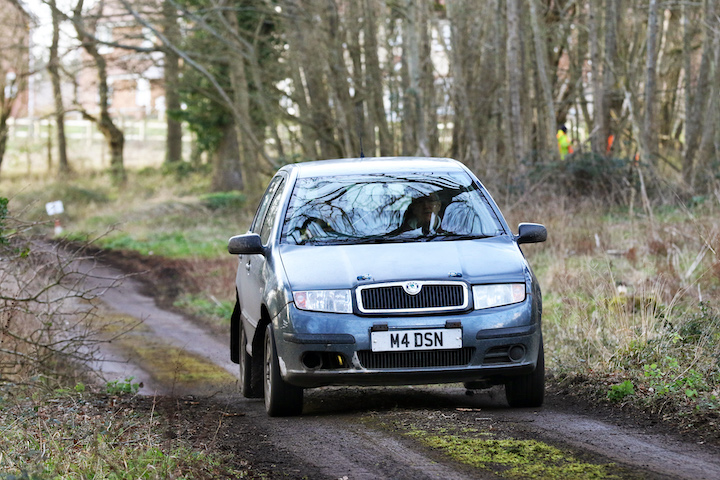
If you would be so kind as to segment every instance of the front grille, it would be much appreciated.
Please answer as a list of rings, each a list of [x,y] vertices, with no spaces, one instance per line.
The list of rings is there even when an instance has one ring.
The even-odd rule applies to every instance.
[[[413,282],[420,286],[420,291],[414,295],[407,293],[401,282],[363,286],[358,289],[358,305],[361,312],[366,313],[406,313],[441,312],[463,310],[468,307],[468,293],[467,285],[462,282]]]
[[[469,364],[475,351],[475,347],[466,347],[461,349],[451,350],[415,351],[401,352],[373,352],[368,350],[358,351],[358,357],[363,367],[369,369],[387,369],[420,368],[448,367],[465,366]]]

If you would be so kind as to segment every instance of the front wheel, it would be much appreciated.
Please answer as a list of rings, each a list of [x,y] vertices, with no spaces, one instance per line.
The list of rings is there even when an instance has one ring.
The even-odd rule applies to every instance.
[[[544,403],[545,381],[544,350],[541,340],[536,367],[534,371],[528,374],[508,380],[505,384],[506,399],[510,407],[517,408],[534,408],[539,407]]]
[[[264,350],[265,356],[263,377],[264,379],[264,399],[266,410],[269,416],[291,416],[298,415],[302,412],[303,402],[303,389],[289,384],[283,380],[280,371],[278,358],[271,323],[266,327],[265,334],[265,346]]]

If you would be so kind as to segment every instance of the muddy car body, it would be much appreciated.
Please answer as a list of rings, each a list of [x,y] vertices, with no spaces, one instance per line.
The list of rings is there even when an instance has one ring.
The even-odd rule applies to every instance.
[[[240,389],[245,397],[263,397],[269,415],[293,415],[302,412],[303,389],[329,385],[401,385],[463,382],[469,389],[504,384],[510,406],[540,406],[544,393],[544,360],[541,325],[541,290],[518,244],[544,241],[547,234],[543,225],[520,223],[517,236],[512,233],[494,201],[476,177],[459,162],[449,159],[411,158],[365,158],[311,162],[285,166],[273,177],[261,201],[249,232],[229,239],[228,251],[239,256],[236,282],[237,302],[231,321],[230,358],[240,365]],[[432,203],[424,212],[412,205]]]

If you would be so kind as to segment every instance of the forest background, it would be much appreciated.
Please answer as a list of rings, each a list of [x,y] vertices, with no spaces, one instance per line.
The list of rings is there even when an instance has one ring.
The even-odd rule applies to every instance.
[[[451,156],[468,165],[490,190],[511,222],[538,221],[548,226],[549,241],[526,251],[544,289],[544,325],[553,385],[587,391],[601,400],[633,404],[681,419],[690,429],[702,423],[712,429],[720,416],[720,313],[718,309],[720,228],[720,10],[719,0],[444,0],[258,0],[68,1],[44,0],[31,8],[16,0],[3,0],[0,58],[0,198],[0,240],[7,242],[22,231],[40,231],[47,219],[43,203],[62,198],[67,208],[60,218],[70,240],[94,240],[104,248],[139,250],[142,254],[193,260],[192,271],[204,274],[202,288],[178,299],[181,305],[223,322],[234,298],[225,274],[203,271],[195,259],[219,259],[229,236],[243,231],[270,176],[282,164],[315,159],[384,155]],[[162,118],[161,141],[137,140],[136,126],[149,118],[124,118],[120,108],[121,86],[144,79],[162,90],[164,110],[147,113]],[[22,95],[45,78],[52,105],[23,125],[19,105],[29,100]],[[95,135],[73,141],[72,121],[92,121]],[[560,153],[557,134],[566,125],[574,153]],[[44,28],[44,42],[31,43],[27,27],[37,20]],[[13,223],[21,213],[37,224],[21,230]],[[154,78],[142,78],[154,66]]]
[[[118,182],[124,181],[126,157],[123,111],[116,104],[123,89],[131,90],[144,73],[155,77],[143,79],[163,89],[163,109],[158,113],[167,118],[165,163],[207,161],[212,167],[213,190],[262,190],[266,177],[284,163],[310,159],[386,155],[451,156],[469,165],[486,183],[521,187],[530,175],[559,160],[556,133],[564,124],[583,172],[574,172],[576,182],[589,175],[607,179],[636,160],[654,177],[671,181],[686,194],[712,189],[720,146],[720,37],[717,0],[687,1],[604,0],[600,1],[543,0],[432,1],[376,0],[133,1],[69,2],[44,1],[27,6],[14,0],[3,0],[6,13],[22,8],[29,16],[5,15],[1,65],[0,169],[3,165],[13,111],[29,84],[51,83],[54,103],[32,113],[55,122],[47,153],[50,170],[72,171],[64,128],[66,117],[91,120],[106,139],[109,165]],[[42,40],[28,38],[22,23],[40,28]],[[182,128],[192,133],[192,146],[183,148]],[[602,190],[614,187],[592,180],[589,185]]]

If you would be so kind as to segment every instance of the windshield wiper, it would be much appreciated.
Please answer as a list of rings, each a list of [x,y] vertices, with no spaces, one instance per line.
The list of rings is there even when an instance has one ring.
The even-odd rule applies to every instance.
[[[401,235],[394,235],[388,236],[387,234],[364,237],[355,237],[351,236],[343,237],[329,237],[309,238],[297,244],[301,245],[348,245],[371,244],[396,243],[409,243],[418,242],[441,241],[473,240],[493,237],[495,235],[471,234],[436,233],[436,234],[417,236]]]
[[[494,235],[478,234],[466,234],[444,233],[440,233],[435,235],[427,237],[429,241],[436,241],[434,240],[443,241],[471,240],[490,238],[495,236]]]

